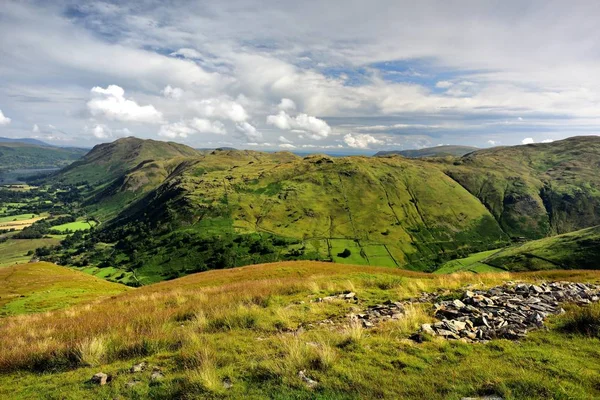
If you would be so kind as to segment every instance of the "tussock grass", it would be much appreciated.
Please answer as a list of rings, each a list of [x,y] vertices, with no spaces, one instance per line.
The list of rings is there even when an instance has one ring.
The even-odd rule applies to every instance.
[[[104,338],[100,337],[94,337],[85,339],[78,343],[76,347],[77,357],[82,365],[93,366],[97,366],[101,364],[105,359],[106,353],[106,346]]]
[[[531,346],[524,350],[510,342],[493,341],[490,345],[466,346],[437,339],[418,345],[405,339],[432,316],[426,306],[407,307],[405,318],[388,322],[367,331],[359,321],[344,323],[346,314],[391,298],[393,300],[419,295],[423,290],[443,293],[448,285],[458,292],[467,286],[484,287],[501,283],[504,279],[535,281],[539,279],[600,280],[600,272],[460,275],[444,278],[396,270],[336,265],[327,263],[281,263],[233,270],[213,271],[134,290],[100,301],[67,309],[0,319],[0,395],[7,396],[7,389],[24,390],[28,386],[41,387],[54,379],[71,379],[70,384],[78,388],[98,368],[118,378],[118,372],[143,359],[165,368],[166,381],[150,389],[163,392],[140,392],[140,398],[190,396],[216,397],[227,394],[233,397],[276,397],[277,393],[289,394],[289,397],[307,398],[306,386],[297,376],[299,370],[319,381],[323,398],[343,397],[356,392],[362,397],[422,397],[424,392],[428,398],[459,397],[485,393],[505,394],[507,398],[533,397],[540,393],[534,382],[544,382],[552,390],[564,387],[575,395],[596,394],[590,377],[577,371],[584,371],[593,361],[584,359],[597,340],[552,331],[533,334],[521,346]],[[318,297],[350,290],[356,292],[361,302],[358,305],[346,301],[310,302]],[[74,391],[81,398],[104,395],[85,391],[91,389],[81,386],[82,392]],[[560,350],[565,340],[574,341],[573,354]],[[18,376],[21,389],[13,387],[6,376]],[[569,371],[557,378],[548,371],[557,369]],[[235,382],[233,388],[224,389],[223,378]],[[336,325],[318,324],[325,319],[335,319]],[[47,372],[48,381],[40,381],[38,372]],[[452,376],[452,386],[438,376]],[[528,371],[528,379],[522,379],[517,371]],[[113,398],[121,386],[115,384]],[[488,368],[493,359],[494,370]]]
[[[563,316],[562,321],[559,328],[562,332],[582,335],[591,337],[600,338],[600,304],[596,303],[588,306],[580,307],[573,307],[569,308],[565,316]]]

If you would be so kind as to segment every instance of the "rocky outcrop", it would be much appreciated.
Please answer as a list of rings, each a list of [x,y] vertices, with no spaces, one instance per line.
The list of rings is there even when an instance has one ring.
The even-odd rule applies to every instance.
[[[549,284],[531,285],[522,283],[499,286],[485,291],[466,291],[461,299],[443,301],[435,304],[435,315],[440,321],[430,324],[423,324],[420,332],[451,339],[459,339],[470,342],[485,341],[497,338],[502,338],[514,340],[523,337],[531,330],[541,328],[545,319],[550,315],[563,313],[561,303],[574,303],[580,305],[586,305],[600,300],[600,285],[564,282],[554,282]],[[412,337],[418,341],[421,335],[417,334]]]

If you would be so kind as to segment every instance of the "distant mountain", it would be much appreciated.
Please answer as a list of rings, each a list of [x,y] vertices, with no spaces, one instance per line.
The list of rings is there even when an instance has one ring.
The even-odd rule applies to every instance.
[[[88,150],[73,148],[63,148],[46,145],[41,145],[29,143],[19,142],[0,141],[0,170],[30,169],[59,168],[66,166],[82,157]]]
[[[21,143],[35,145],[47,147],[56,147],[52,145],[37,139],[29,138],[10,138],[0,137],[0,143],[8,142],[15,143]]]
[[[396,154],[404,157],[411,158],[436,157],[455,156],[459,157],[480,149],[476,148],[477,147],[464,146],[444,145],[435,147],[419,149],[403,150],[380,151],[373,156],[378,157],[392,155]]]

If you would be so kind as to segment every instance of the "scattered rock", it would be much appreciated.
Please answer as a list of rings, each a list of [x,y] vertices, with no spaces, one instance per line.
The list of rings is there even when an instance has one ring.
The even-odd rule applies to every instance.
[[[127,388],[131,388],[135,386],[141,382],[134,380],[132,381],[130,381],[125,384],[126,389]]]
[[[583,305],[598,301],[600,297],[600,285],[564,282],[543,283],[539,285],[516,284],[510,282],[502,286],[498,286],[485,291],[465,291],[462,300],[443,301],[435,304],[435,316],[442,321],[431,324],[424,324],[421,328],[422,332],[443,337],[447,339],[459,339],[469,342],[483,342],[496,338],[503,338],[511,340],[517,340],[525,336],[530,330],[541,328],[545,319],[550,315],[564,313],[559,303],[572,303]]]
[[[305,370],[302,370],[298,372],[298,376],[305,382],[308,387],[312,389],[318,386],[318,382],[310,378],[305,374]]]
[[[227,390],[232,388],[233,386],[233,384],[229,378],[224,378],[222,382],[224,389],[226,389]]]
[[[151,377],[151,381],[155,382],[160,381],[164,379],[164,375],[159,367],[154,367],[150,379]]]
[[[142,363],[135,364],[131,367],[130,372],[133,373],[141,372],[145,370],[147,365],[147,363],[145,362],[140,362]]]
[[[110,376],[104,373],[100,372],[98,373],[97,373],[91,378],[91,382],[95,384],[101,385],[105,385],[106,383],[110,381]]]

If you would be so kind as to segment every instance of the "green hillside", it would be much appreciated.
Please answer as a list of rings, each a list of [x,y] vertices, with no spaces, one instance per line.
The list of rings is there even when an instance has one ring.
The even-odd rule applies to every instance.
[[[454,156],[459,157],[472,152],[479,150],[478,148],[469,146],[448,145],[439,146],[419,149],[403,150],[379,151],[374,155],[377,157],[392,155],[400,155],[407,158],[439,157]]]
[[[589,228],[565,234],[517,244],[504,248],[471,254],[467,257],[450,261],[443,264],[435,273],[473,272],[477,273],[507,271],[527,271],[557,269],[600,269],[600,226]]]
[[[400,157],[333,157],[313,155],[302,158],[288,152],[266,153],[225,149],[202,152],[177,144],[129,138],[98,146],[81,160],[52,177],[51,182],[83,182],[81,204],[85,213],[100,222],[99,229],[80,233],[47,256],[47,260],[84,267],[91,272],[104,267],[108,279],[135,285],[173,278],[198,271],[282,260],[308,259],[433,271],[449,260],[509,245],[511,237],[534,239],[590,226],[597,219],[598,181],[593,166],[600,162],[600,138],[584,136],[550,144],[481,150],[460,158],[430,158],[419,160]]]
[[[64,167],[81,158],[88,150],[73,148],[65,148],[17,142],[0,142],[0,172],[16,169],[30,169],[59,168]]]
[[[368,265],[378,265],[426,270],[449,258],[506,244],[508,239],[486,208],[463,188],[435,167],[427,163],[396,158],[377,158],[359,157],[333,158],[317,155],[302,158],[286,152],[276,153],[227,150],[211,152],[199,157],[182,159],[161,184],[102,225],[100,230],[93,233],[94,248],[84,252],[67,248],[54,258],[74,264],[118,267],[122,271],[135,270],[138,281],[148,283],[206,269],[229,267],[284,259],[312,259]],[[120,193],[104,191],[87,210],[93,214],[102,216],[106,209],[97,205],[109,205]],[[146,172],[154,164],[160,169],[163,163],[148,163],[126,174],[127,179]],[[114,279],[134,285],[132,276],[115,274]]]
[[[512,237],[524,237],[530,239],[535,239],[576,230],[600,224],[600,176],[598,172],[600,165],[600,136],[575,137],[552,143],[496,148],[477,151],[464,156],[457,160],[429,161],[439,165],[447,174],[480,200],[489,209],[505,232]]]

